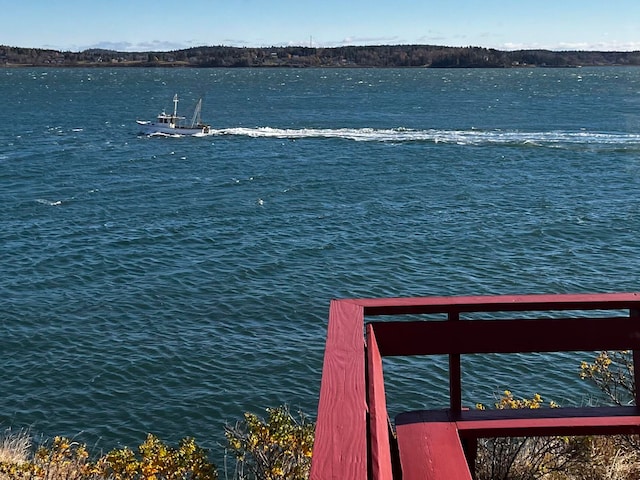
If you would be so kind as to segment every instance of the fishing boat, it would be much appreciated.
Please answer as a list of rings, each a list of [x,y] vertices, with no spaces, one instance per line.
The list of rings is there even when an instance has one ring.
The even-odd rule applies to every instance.
[[[174,108],[172,113],[167,113],[163,110],[157,117],[156,121],[148,121],[136,120],[137,124],[142,128],[143,133],[150,134],[181,135],[186,135],[209,134],[210,130],[210,126],[203,123],[200,116],[202,105],[202,98],[197,103],[190,124],[185,124],[186,117],[179,116],[177,112],[178,106],[178,96],[176,93],[173,98]]]

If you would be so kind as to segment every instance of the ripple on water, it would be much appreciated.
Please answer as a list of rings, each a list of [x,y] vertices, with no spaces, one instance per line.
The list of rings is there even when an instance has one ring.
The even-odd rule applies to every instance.
[[[105,447],[138,444],[149,430],[172,442],[191,434],[218,452],[224,422],[285,402],[314,414],[317,403],[330,298],[356,297],[615,291],[636,290],[639,253],[638,138],[633,122],[637,72],[621,68],[614,83],[602,68],[590,71],[589,90],[559,80],[572,71],[503,71],[337,70],[320,81],[314,69],[297,73],[296,82],[283,82],[284,71],[164,71],[162,86],[156,70],[92,70],[90,83],[82,69],[50,70],[46,78],[27,68],[0,79],[0,93],[19,108],[15,120],[2,131],[5,147],[0,156],[0,250],[0,359],[7,375],[0,375],[0,423],[29,426],[47,436],[67,434]],[[524,396],[537,392],[560,403],[580,402],[591,393],[575,372],[587,354],[463,358],[464,402],[493,403],[495,394],[506,388]],[[131,118],[157,114],[156,98],[172,98],[169,85],[181,85],[185,97],[207,89],[216,100],[218,134],[201,138],[139,138]],[[447,403],[446,358],[385,359],[385,375],[391,412]],[[501,96],[515,102],[494,102]]]

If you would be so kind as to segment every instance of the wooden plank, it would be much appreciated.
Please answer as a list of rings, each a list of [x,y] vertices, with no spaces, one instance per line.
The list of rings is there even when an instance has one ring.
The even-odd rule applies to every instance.
[[[396,417],[396,429],[403,480],[471,480],[472,477],[455,424],[444,418],[440,421],[420,422],[405,421],[402,414]]]
[[[409,355],[489,353],[515,353],[577,351],[640,349],[640,321],[626,317],[596,318],[485,320],[372,322],[376,335],[381,356]]]
[[[369,414],[370,433],[369,437],[371,460],[371,470],[373,480],[392,480],[393,476],[389,435],[389,424],[385,394],[382,358],[379,352],[373,328],[369,325],[366,330],[367,346],[367,371]]]
[[[627,293],[565,294],[476,296],[442,297],[377,298],[371,299],[354,299],[348,300],[365,308],[365,315],[384,315],[419,314],[457,312],[464,312],[531,311],[579,310],[640,308],[640,292]]]
[[[342,480],[346,479],[366,480],[368,475],[367,448],[367,412],[365,374],[365,351],[363,317],[363,308],[350,302],[335,300],[330,305],[329,319],[316,427],[316,432],[310,478],[314,480]]]
[[[462,411],[461,418],[455,423],[461,437],[468,438],[535,436],[592,435],[640,434],[640,409],[634,406],[630,407],[605,407],[522,409],[479,411]]]

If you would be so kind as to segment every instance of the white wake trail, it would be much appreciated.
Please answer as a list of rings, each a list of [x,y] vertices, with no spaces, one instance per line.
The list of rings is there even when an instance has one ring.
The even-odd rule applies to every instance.
[[[421,130],[401,128],[389,129],[359,128],[340,128],[336,129],[324,128],[302,128],[298,129],[263,127],[247,128],[243,126],[234,128],[212,129],[209,136],[241,136],[253,138],[304,139],[318,138],[373,142],[424,142],[466,145],[535,145],[542,146],[583,145],[596,144],[614,146],[640,146],[640,134],[588,132],[551,131],[545,132],[531,132],[496,130],[449,130],[429,129]]]

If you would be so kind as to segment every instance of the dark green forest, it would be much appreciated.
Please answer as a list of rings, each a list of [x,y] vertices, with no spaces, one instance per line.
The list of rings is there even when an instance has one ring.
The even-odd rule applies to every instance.
[[[192,67],[196,68],[229,67],[387,67],[472,68],[563,67],[630,65],[640,65],[640,52],[520,50],[514,51],[503,51],[478,47],[453,47],[422,45],[390,45],[386,46],[349,46],[329,48],[289,47],[249,48],[221,46],[207,46],[164,52],[122,52],[94,49],[79,52],[0,46],[0,66],[6,67],[33,66],[84,67],[88,66],[103,67],[133,66],[146,67]]]

